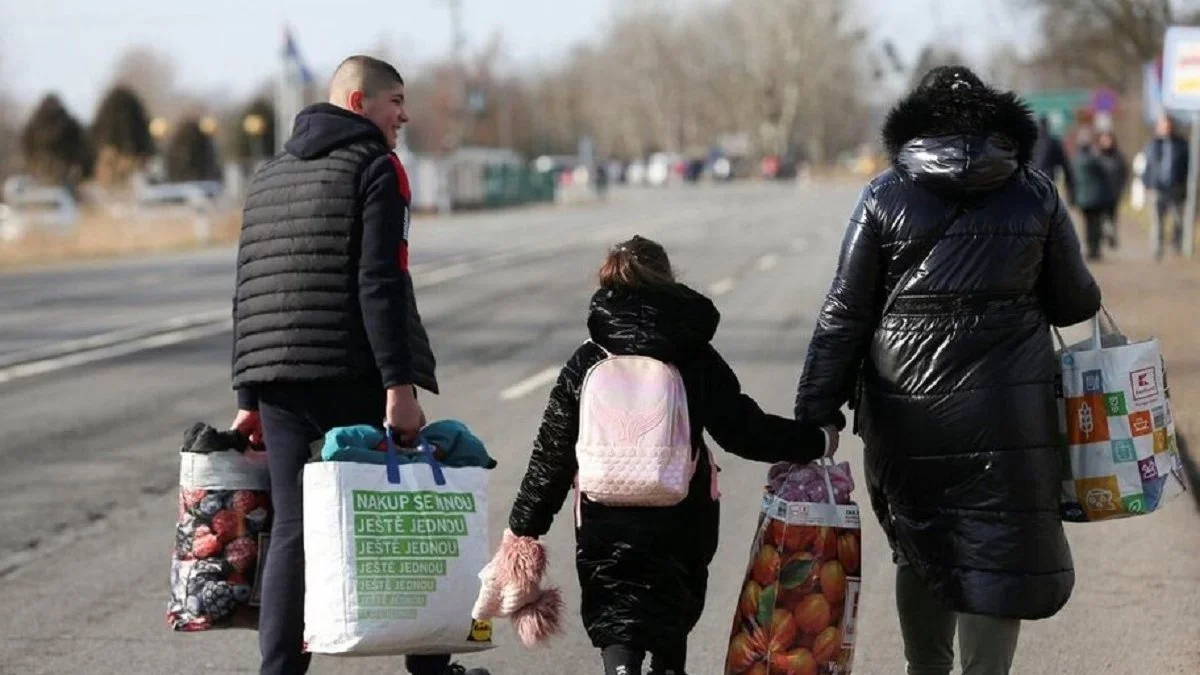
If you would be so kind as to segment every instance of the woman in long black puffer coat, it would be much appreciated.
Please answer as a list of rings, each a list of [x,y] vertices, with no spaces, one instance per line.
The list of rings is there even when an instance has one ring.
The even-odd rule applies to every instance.
[[[579,348],[564,367],[551,395],[524,479],[511,511],[506,542],[515,537],[537,538],[545,534],[570,493],[577,470],[576,451],[580,414],[580,389],[586,372],[606,356],[601,347],[612,353],[649,356],[677,366],[684,382],[691,427],[692,446],[699,463],[685,499],[674,507],[611,507],[582,498],[576,532],[576,562],[582,593],[582,620],[593,645],[601,650],[607,674],[640,675],[645,652],[652,652],[651,673],[684,675],[688,637],[704,609],[709,565],[717,548],[719,507],[711,489],[712,467],[703,436],[704,429],[724,448],[750,460],[809,462],[835,446],[837,432],[765,413],[741,390],[738,378],[710,343],[718,326],[719,312],[708,298],[675,281],[666,252],[653,241],[637,237],[614,248],[600,273],[601,289],[592,297],[587,324],[591,340]]]
[[[936,68],[888,114],[883,136],[893,164],[866,187],[847,229],[837,271],[810,344],[796,403],[797,419],[826,420],[854,397],[861,376],[855,423],[865,443],[868,493],[898,562],[897,599],[910,673],[950,673],[956,623],[966,673],[1007,673],[1022,620],[1051,617],[1066,604],[1075,583],[1072,558],[1062,525],[1059,498],[1063,473],[1055,389],[1056,363],[1050,325],[1066,326],[1091,318],[1100,307],[1100,291],[1085,264],[1069,213],[1048,177],[1028,164],[1038,130],[1028,110],[1014,95],[989,88],[965,67]],[[880,316],[892,291],[898,294],[889,312]]]

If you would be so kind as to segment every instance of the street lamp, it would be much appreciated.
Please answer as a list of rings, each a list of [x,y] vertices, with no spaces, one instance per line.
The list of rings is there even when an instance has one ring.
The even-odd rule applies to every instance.
[[[218,122],[213,116],[205,116],[200,120],[198,125],[202,133],[210,136],[215,134],[218,128]]]
[[[242,127],[244,131],[252,140],[252,154],[256,158],[262,155],[261,138],[266,126],[265,120],[261,115],[254,113],[244,116]]]
[[[160,141],[165,137],[169,129],[169,124],[166,119],[159,117],[155,117],[149,124],[149,131],[152,137]]]

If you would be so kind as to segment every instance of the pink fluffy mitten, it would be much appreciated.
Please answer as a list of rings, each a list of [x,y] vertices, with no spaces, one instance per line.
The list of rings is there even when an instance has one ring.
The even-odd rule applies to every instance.
[[[481,589],[471,615],[475,620],[509,617],[522,643],[529,647],[540,645],[561,631],[561,618],[563,603],[560,590],[556,588],[540,588],[547,564],[547,555],[544,545],[534,538],[518,536],[506,529],[499,548],[493,558],[480,572]]]

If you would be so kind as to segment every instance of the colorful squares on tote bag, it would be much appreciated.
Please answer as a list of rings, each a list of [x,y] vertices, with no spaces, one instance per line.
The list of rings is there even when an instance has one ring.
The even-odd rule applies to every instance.
[[[1128,410],[1124,392],[1113,392],[1105,394],[1105,403],[1107,416],[1112,417],[1121,417],[1128,414]]]
[[[1153,435],[1153,450],[1155,454],[1167,452],[1170,448],[1170,442],[1167,428],[1159,428],[1154,430]]]
[[[1166,406],[1158,406],[1151,409],[1152,418],[1155,429],[1164,429],[1168,426],[1166,410]]]
[[[1113,463],[1125,463],[1137,461],[1137,456],[1136,447],[1133,441],[1129,439],[1118,439],[1111,441]]]
[[[1133,412],[1129,414],[1129,421],[1131,434],[1135,437],[1146,436],[1150,435],[1154,432],[1153,419],[1150,412],[1145,410]]]
[[[1099,520],[1111,517],[1124,511],[1124,505],[1121,500],[1117,477],[1112,475],[1102,477],[1076,479],[1076,493],[1089,520]]]
[[[1143,489],[1147,511],[1152,511],[1158,508],[1167,479],[1167,476],[1163,475],[1147,481],[1143,481]]]
[[[1122,504],[1125,512],[1132,514],[1139,514],[1147,512],[1147,505],[1145,496],[1142,494],[1136,494],[1123,497]]]
[[[1068,441],[1071,445],[1082,445],[1107,441],[1110,439],[1108,422],[1103,395],[1094,394],[1081,397],[1074,397],[1066,399],[1066,410]]]
[[[1159,475],[1156,458],[1153,455],[1142,459],[1138,461],[1139,474],[1143,483],[1154,480]]]

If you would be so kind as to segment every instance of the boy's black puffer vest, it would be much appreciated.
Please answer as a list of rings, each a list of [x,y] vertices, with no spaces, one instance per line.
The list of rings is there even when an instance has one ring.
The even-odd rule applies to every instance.
[[[382,134],[368,120],[326,104],[319,104],[302,111],[286,150],[265,164],[254,176],[245,203],[238,257],[238,274],[234,303],[234,347],[233,380],[234,388],[270,382],[303,382],[326,379],[376,381],[381,377],[365,331],[358,293],[358,269],[362,232],[361,181],[366,168],[389,151]],[[436,393],[433,354],[415,306],[409,278],[408,346],[411,351],[414,384]]]

